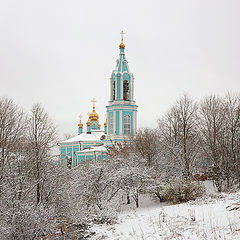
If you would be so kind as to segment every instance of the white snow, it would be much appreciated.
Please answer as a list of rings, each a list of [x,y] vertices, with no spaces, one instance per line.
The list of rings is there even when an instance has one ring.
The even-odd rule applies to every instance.
[[[78,142],[81,141],[101,141],[100,138],[104,135],[105,135],[104,131],[98,131],[96,130],[95,132],[93,129],[91,134],[89,134],[85,132],[67,140],[63,141],[62,143]]]
[[[97,232],[97,237],[92,239],[131,240],[149,240],[174,239],[209,240],[215,239],[236,240],[240,239],[240,192],[227,195],[218,195],[218,197],[213,198],[209,197],[204,199],[197,200],[192,202],[174,205],[169,205],[163,204],[146,199],[142,199],[139,209],[133,208],[133,204],[127,211],[128,205],[120,212],[118,222],[115,226],[96,226],[94,230]]]
[[[90,148],[86,149],[82,150],[83,151],[78,151],[78,153],[91,152],[106,152],[107,151],[106,146],[102,145],[103,146],[92,147],[89,149]]]

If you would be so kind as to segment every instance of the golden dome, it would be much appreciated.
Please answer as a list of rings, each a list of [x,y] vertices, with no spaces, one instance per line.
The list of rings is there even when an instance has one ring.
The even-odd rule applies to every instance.
[[[83,125],[80,119],[80,123],[78,125],[79,128],[83,128]]]
[[[122,41],[121,44],[119,46],[120,49],[124,49],[125,47],[125,45]]]
[[[92,113],[89,114],[89,119],[92,121],[98,121],[99,117],[100,116],[96,113],[95,109],[95,106],[93,106],[93,110]]]
[[[83,125],[81,119],[82,119],[82,115],[81,114],[79,115],[80,121],[78,125],[79,128],[83,128]]]
[[[88,119],[87,124],[87,126],[91,126],[92,124],[93,123],[89,120],[91,119]]]

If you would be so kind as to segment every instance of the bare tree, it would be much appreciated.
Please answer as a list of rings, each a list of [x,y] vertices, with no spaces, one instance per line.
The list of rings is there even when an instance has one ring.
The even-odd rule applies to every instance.
[[[13,101],[13,100],[7,97],[0,97],[0,184],[3,179],[4,175],[4,170],[6,166],[8,159],[12,157],[15,153],[21,150],[22,142],[24,137],[25,123],[25,116],[23,112]],[[0,187],[1,190],[1,184]]]
[[[197,110],[198,108],[196,103],[186,95],[183,95],[165,116],[164,118],[159,120],[159,133],[161,140],[161,147],[164,158],[166,158],[170,161],[174,161],[182,170],[182,172],[185,178],[189,178],[192,169],[194,165],[194,161],[196,160],[199,149],[199,143],[197,117]]]
[[[225,110],[223,102],[221,98],[215,96],[211,96],[205,98],[200,105],[200,126],[201,140],[201,144],[203,151],[203,161],[205,161],[207,166],[211,166],[211,171],[212,171],[211,175],[219,191],[223,190],[222,189],[223,176],[222,167],[223,162],[224,164],[225,159],[223,154],[223,150],[220,144],[221,138],[223,137],[225,116]]]
[[[36,186],[36,203],[39,204],[43,199],[44,188],[45,186],[45,181],[47,177],[47,172],[46,170],[49,163],[54,160],[54,156],[53,151],[56,146],[56,131],[55,127],[47,114],[44,109],[40,104],[35,104],[32,108],[28,122],[27,143],[27,155],[29,162],[30,172]]]
[[[239,183],[239,170],[240,164],[239,166],[240,158],[240,100],[239,96],[228,93],[223,100],[224,113],[225,113],[223,122],[222,123],[222,131],[221,138],[219,138],[219,143],[221,147],[221,152],[223,160],[224,160],[222,166],[222,171],[224,175],[224,179],[226,182],[225,186],[227,190],[231,187],[236,179]]]
[[[156,130],[147,128],[143,128],[145,129],[140,129],[137,134],[134,138],[132,144],[133,150],[136,155],[142,159],[146,160],[147,164],[148,167],[152,167],[156,163],[159,151],[159,143],[158,136],[156,132]]]
[[[225,141],[221,143],[223,149],[225,149],[225,152],[227,156],[227,160],[225,164],[226,168],[225,172],[225,176],[227,181],[227,189],[229,189],[232,184],[230,181],[233,180],[237,180],[239,185],[240,183],[240,176],[239,172],[240,166],[240,96],[229,93],[225,96],[224,103],[226,112],[225,125]]]

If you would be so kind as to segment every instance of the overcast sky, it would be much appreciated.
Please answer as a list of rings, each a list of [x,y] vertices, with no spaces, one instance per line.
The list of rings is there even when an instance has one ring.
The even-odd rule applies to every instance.
[[[224,95],[228,91],[240,92],[240,0],[234,0],[135,0],[91,0],[87,1],[73,0],[0,0],[0,95],[6,95],[11,97],[25,109],[29,110],[32,104],[38,102],[42,103],[58,127],[60,134],[67,133],[77,133],[78,116],[82,113],[84,125],[87,120],[87,113],[91,111],[91,98],[97,98],[96,110],[100,116],[102,126],[105,119],[105,108],[109,99],[109,79],[119,54],[120,30],[125,31],[126,56],[131,70],[135,77],[135,99],[138,106],[138,127],[155,127],[157,118],[161,117],[174,103],[181,94],[187,93],[197,100],[210,94]]]

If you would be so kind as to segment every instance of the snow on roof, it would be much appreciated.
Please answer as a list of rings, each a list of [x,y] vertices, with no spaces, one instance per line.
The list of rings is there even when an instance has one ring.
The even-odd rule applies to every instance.
[[[107,151],[106,146],[102,145],[103,146],[92,147],[89,149],[85,149],[81,151],[76,152],[78,153],[82,153],[91,152],[106,152]]]
[[[104,135],[105,137],[106,135],[104,132],[104,131],[95,130],[95,132],[93,129],[91,134],[88,134],[85,132],[74,137],[64,141],[61,143],[67,143],[83,141],[101,141],[101,137]]]

